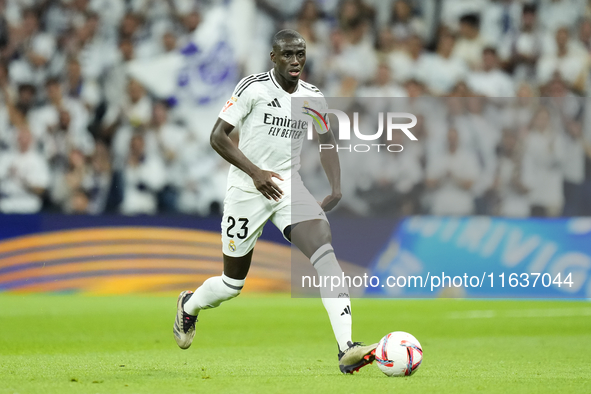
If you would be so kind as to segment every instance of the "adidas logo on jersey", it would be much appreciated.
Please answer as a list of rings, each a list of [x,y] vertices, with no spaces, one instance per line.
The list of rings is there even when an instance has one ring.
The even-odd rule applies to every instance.
[[[269,106],[281,108],[281,105],[279,103],[277,98],[274,98],[271,102],[267,104]]]

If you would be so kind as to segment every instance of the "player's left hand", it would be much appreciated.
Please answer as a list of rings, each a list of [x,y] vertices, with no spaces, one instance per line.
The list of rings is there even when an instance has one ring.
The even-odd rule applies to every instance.
[[[322,209],[326,212],[327,212],[333,209],[338,203],[342,197],[342,194],[333,192],[333,193],[325,198],[320,205]]]

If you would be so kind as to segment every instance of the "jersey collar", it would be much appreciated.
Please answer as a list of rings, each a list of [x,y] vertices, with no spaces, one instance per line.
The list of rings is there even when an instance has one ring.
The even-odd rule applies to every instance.
[[[289,93],[284,90],[279,84],[275,77],[274,73],[274,69],[271,69],[268,73],[270,76],[271,80],[276,87],[276,88],[280,90],[286,94],[293,94],[299,91],[300,81],[299,79],[298,82],[296,86],[296,88],[293,93]]]

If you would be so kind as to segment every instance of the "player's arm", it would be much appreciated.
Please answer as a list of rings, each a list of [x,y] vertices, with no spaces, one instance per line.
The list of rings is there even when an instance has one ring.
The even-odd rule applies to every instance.
[[[330,211],[336,206],[342,197],[341,189],[340,170],[340,164],[338,154],[335,148],[326,150],[324,148],[320,153],[321,163],[331,186],[331,194],[322,201],[321,206],[324,211]],[[333,146],[337,145],[332,131],[328,130],[326,133],[318,134],[319,142],[321,144],[329,144]]]
[[[270,171],[262,170],[251,162],[236,146],[229,137],[230,132],[234,129],[233,125],[220,118],[218,118],[213,128],[210,138],[210,143],[214,150],[227,161],[249,175],[252,179],[255,186],[266,198],[277,201],[282,197],[283,192],[275,183],[272,179],[274,177],[283,180],[278,173]]]

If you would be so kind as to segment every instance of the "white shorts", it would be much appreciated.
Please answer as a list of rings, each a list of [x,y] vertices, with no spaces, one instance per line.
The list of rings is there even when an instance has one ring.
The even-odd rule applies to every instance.
[[[254,247],[257,240],[261,235],[265,224],[270,219],[283,235],[287,226],[304,221],[318,219],[328,221],[324,212],[318,203],[302,183],[297,189],[294,195],[282,185],[284,195],[279,201],[269,200],[255,189],[251,191],[234,187],[230,187],[226,194],[224,202],[224,209],[222,223],[222,248],[225,255],[233,257],[240,257],[249,253]]]

